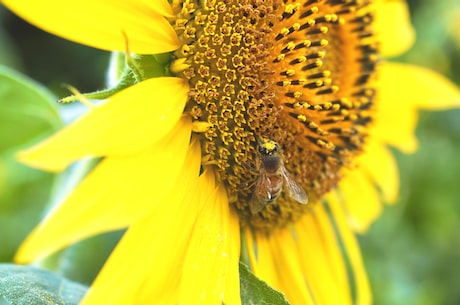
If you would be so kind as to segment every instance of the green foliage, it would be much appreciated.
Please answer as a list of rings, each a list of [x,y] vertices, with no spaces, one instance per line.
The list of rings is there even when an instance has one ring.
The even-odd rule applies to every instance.
[[[0,264],[0,295],[4,300],[13,305],[77,305],[84,295],[87,289],[85,286],[68,280],[48,271],[28,266],[19,266],[8,264]]]
[[[17,147],[32,140],[36,137],[61,126],[61,121],[56,107],[54,103],[56,99],[47,89],[24,76],[10,69],[0,66],[0,120],[2,127],[0,130],[0,151],[3,152],[10,148]]]
[[[275,290],[251,273],[247,267],[242,263],[240,263],[240,286],[241,292],[242,305],[289,305],[283,294]]]
[[[27,167],[18,163],[15,159],[15,154],[28,143],[47,133],[51,132],[61,126],[61,121],[56,107],[53,103],[56,99],[43,87],[24,76],[5,67],[0,67],[0,204],[0,230],[1,234],[0,261],[10,261],[18,245],[36,224],[47,201],[52,182],[53,176]]]
[[[102,234],[92,237],[77,243],[67,248],[56,255],[58,260],[54,270],[59,270],[59,273],[68,278],[74,281],[89,285],[96,277],[105,262],[121,237],[124,231],[119,231]]]
[[[460,110],[435,113],[423,113],[421,126],[418,131],[420,147],[416,155],[408,156],[397,154],[401,173],[401,200],[397,205],[385,208],[384,214],[372,227],[369,233],[360,239],[374,293],[375,304],[410,305],[455,305],[459,303],[458,276],[460,272],[460,253],[459,249],[460,232],[457,227],[460,222],[460,188],[458,187],[460,179],[460,160],[457,155],[460,150]]]

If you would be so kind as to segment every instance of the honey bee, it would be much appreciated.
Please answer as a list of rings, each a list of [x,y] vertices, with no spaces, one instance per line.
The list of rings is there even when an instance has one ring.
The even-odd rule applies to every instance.
[[[258,151],[260,155],[260,160],[259,175],[256,181],[250,204],[250,209],[252,214],[255,214],[259,212],[266,206],[274,202],[279,196],[284,188],[289,196],[301,204],[307,204],[308,200],[307,195],[300,185],[285,168],[280,150],[279,144],[272,140],[266,139],[261,139],[258,146]]]

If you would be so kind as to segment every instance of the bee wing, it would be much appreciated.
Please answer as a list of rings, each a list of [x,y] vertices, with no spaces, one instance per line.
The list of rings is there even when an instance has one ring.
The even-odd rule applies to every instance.
[[[270,181],[268,177],[264,171],[261,171],[254,188],[251,200],[249,205],[252,214],[256,214],[262,210],[272,198],[271,191],[271,186]]]
[[[298,202],[302,204],[307,204],[308,202],[308,198],[306,193],[301,186],[290,173],[286,170],[284,166],[281,166],[281,173],[284,180],[285,189],[290,197],[294,199]]]

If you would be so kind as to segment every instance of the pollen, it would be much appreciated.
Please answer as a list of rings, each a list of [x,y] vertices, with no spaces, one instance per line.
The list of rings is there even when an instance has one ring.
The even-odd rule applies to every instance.
[[[273,228],[285,226],[297,220],[337,184],[341,177],[341,168],[352,165],[354,159],[361,152],[368,126],[372,120],[375,91],[373,87],[375,67],[378,63],[378,49],[372,33],[372,13],[366,0],[301,1],[283,0],[223,0],[219,1],[177,0],[173,2],[176,18],[171,22],[183,44],[173,55],[171,71],[189,82],[190,90],[185,112],[193,118],[193,131],[201,140],[203,166],[214,166],[219,179],[226,185],[230,204],[239,212],[241,223],[255,229],[268,231]],[[254,186],[260,175],[260,154],[257,149],[260,139],[269,139],[279,145],[282,159],[286,169],[307,194],[310,204],[300,204],[283,191],[275,200],[256,213],[251,212],[250,204],[253,199]]]

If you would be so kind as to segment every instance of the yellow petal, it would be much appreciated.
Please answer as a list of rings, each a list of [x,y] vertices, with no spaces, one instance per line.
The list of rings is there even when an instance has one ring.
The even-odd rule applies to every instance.
[[[183,273],[179,290],[180,294],[178,304],[184,305],[191,304],[223,304],[228,278],[235,282],[231,284],[235,291],[227,291],[229,301],[224,304],[242,304],[239,297],[238,256],[232,254],[232,248],[240,246],[238,218],[230,212],[228,201],[225,189],[222,185],[218,190],[206,183],[201,189],[201,206],[194,207],[201,212],[194,226],[184,262]],[[214,176],[208,172],[201,176],[199,180],[206,179],[215,180]]]
[[[382,141],[395,147],[406,153],[413,153],[417,147],[417,140],[415,136],[415,130],[418,116],[417,111],[420,108],[434,110],[451,108],[460,106],[460,89],[444,77],[439,74],[425,68],[404,64],[385,62],[379,66],[378,94],[377,109],[375,121],[376,123],[373,134]]]
[[[232,209],[230,212],[230,226],[229,235],[233,240],[229,242],[229,265],[228,267],[229,273],[225,287],[223,303],[231,305],[241,303],[240,290],[239,266],[240,254],[241,250],[240,248],[241,242],[240,238],[239,219],[237,213]]]
[[[256,274],[260,274],[261,272],[259,269],[257,257],[257,248],[255,238],[254,240],[254,235],[252,231],[249,227],[246,227],[243,231],[242,233],[244,237],[243,236],[243,240],[245,243],[245,249],[247,253],[249,264],[253,273]]]
[[[24,163],[44,170],[55,171],[60,171],[75,161],[87,156],[109,156],[130,154],[143,149],[166,135],[177,122],[182,114],[187,98],[188,86],[182,79],[169,77],[162,77],[147,80],[120,92],[103,105],[94,109],[53,136],[35,146],[20,153],[17,158]]]
[[[253,273],[261,279],[267,282],[269,285],[285,294],[288,300],[294,305],[302,304],[313,305],[314,303],[304,276],[300,267],[300,260],[305,259],[299,257],[293,237],[288,229],[272,231],[269,235],[261,233],[256,233],[255,245],[250,230],[245,231],[248,251],[253,252],[257,251],[257,257],[253,253],[248,255],[253,258],[250,262]]]
[[[339,183],[340,193],[343,199],[344,204],[348,210],[349,220],[354,229],[359,232],[365,232],[368,228],[382,212],[382,204],[375,187],[372,182],[371,178],[364,173],[362,169],[358,168],[351,171],[347,171],[343,178]]]
[[[337,226],[337,230],[341,238],[343,246],[349,260],[356,289],[356,300],[355,305],[368,305],[372,304],[372,296],[369,283],[362,259],[358,243],[354,234],[348,225],[343,212],[338,202],[336,196],[328,196],[327,202]]]
[[[253,240],[252,237],[252,233],[248,228],[245,232],[246,240],[249,241],[254,241],[246,244],[249,252],[254,252],[249,256],[255,258],[250,261],[251,265],[251,269],[253,273],[266,282],[271,286],[278,289],[282,289],[282,284],[278,276],[276,261],[275,260],[269,244],[268,236],[264,234],[257,234]]]
[[[399,176],[396,162],[391,152],[382,144],[378,144],[374,142],[370,142],[366,144],[365,153],[359,158],[359,165],[371,178],[378,186],[382,193],[384,200],[389,203],[394,203],[398,201],[399,183]]]
[[[301,267],[307,279],[311,291],[317,304],[331,305],[335,304],[348,305],[352,304],[350,288],[348,282],[346,269],[343,257],[333,227],[323,206],[318,204],[311,213],[307,215],[295,225],[298,242],[297,242],[302,260],[301,261]]]
[[[382,98],[379,98],[375,118],[374,117],[375,124],[372,128],[371,135],[374,139],[395,147],[405,153],[414,153],[418,146],[418,141],[415,135],[415,130],[417,125],[418,113],[416,109],[406,101],[396,101],[384,96],[387,94],[381,91],[379,95]],[[388,88],[383,91],[388,91],[391,89]]]
[[[410,19],[408,7],[405,1],[376,1],[377,3],[374,9],[375,16],[373,25],[376,36],[380,43],[380,50],[383,56],[389,57],[399,55],[407,51],[413,44],[415,40],[415,32],[410,22]]]
[[[180,45],[178,38],[172,27],[162,14],[172,15],[171,9],[167,8],[166,0],[147,1],[102,0],[94,1],[85,0],[77,1],[68,1],[46,0],[41,1],[27,0],[0,0],[4,5],[24,19],[36,26],[48,32],[72,41],[100,49],[111,51],[126,51],[126,43],[128,43],[130,51],[139,54],[152,54],[168,52],[177,49]]]
[[[147,5],[151,5],[149,4],[152,3],[152,8],[159,14],[168,17],[173,17],[174,15],[173,10],[169,2],[169,0],[158,0],[148,1],[149,0],[146,1]]]
[[[106,263],[93,284],[89,292],[82,301],[81,305],[104,304],[122,305],[137,304],[177,304],[180,273],[193,226],[199,211],[193,208],[200,205],[200,197],[197,189],[199,168],[201,159],[199,143],[195,142],[190,146],[181,174],[170,195],[157,203],[162,208],[147,214],[143,218],[139,219],[131,226]]]
[[[305,275],[302,271],[301,265],[305,257],[300,257],[300,253],[297,251],[296,242],[290,230],[286,229],[282,229],[270,233],[269,244],[272,255],[277,271],[277,275],[281,284],[280,290],[285,294],[290,303],[294,305],[303,304],[311,305],[315,304],[313,297],[309,288],[310,283],[306,283]],[[260,253],[260,255],[264,255],[264,253]]]
[[[163,208],[158,204],[173,190],[174,182],[178,179],[185,157],[190,139],[191,123],[189,118],[184,117],[172,132],[164,139],[151,148],[142,153],[128,157],[118,157],[106,158],[83,181],[66,200],[53,211],[32,233],[21,246],[16,256],[17,261],[23,263],[32,261],[47,255],[71,243],[99,233],[126,227],[142,214]]]
[[[434,110],[439,110],[454,107],[460,107],[460,89],[445,77],[431,70],[421,67],[408,64],[395,63],[385,62],[380,65],[379,71],[379,96],[383,103],[392,103],[396,105],[407,104],[420,108]]]

